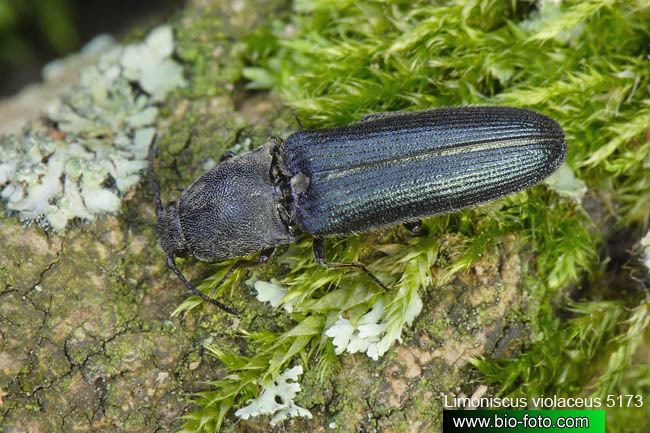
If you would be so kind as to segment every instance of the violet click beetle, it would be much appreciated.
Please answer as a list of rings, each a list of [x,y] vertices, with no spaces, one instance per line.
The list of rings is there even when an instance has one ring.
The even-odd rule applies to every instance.
[[[347,127],[297,132],[284,139],[272,138],[260,148],[240,155],[227,157],[200,177],[182,193],[178,201],[163,209],[153,169],[154,143],[149,151],[149,168],[156,201],[160,243],[167,256],[167,264],[187,288],[208,301],[231,313],[236,311],[193,288],[176,266],[174,256],[193,256],[200,260],[211,262],[260,252],[258,260],[242,260],[233,266],[219,284],[236,268],[266,261],[275,247],[294,242],[301,233],[314,236],[313,250],[316,261],[325,266],[356,268],[364,272],[385,290],[384,284],[359,263],[331,263],[324,258],[324,237],[364,232],[399,223],[411,224],[426,216],[453,211],[492,200],[534,185],[553,173],[565,159],[567,150],[563,131],[557,122],[532,110],[507,107],[458,107],[415,112],[377,113]]]

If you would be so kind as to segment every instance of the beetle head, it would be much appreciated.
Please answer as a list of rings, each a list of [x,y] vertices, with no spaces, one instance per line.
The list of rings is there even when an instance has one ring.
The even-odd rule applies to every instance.
[[[186,256],[190,254],[189,246],[182,233],[177,204],[173,201],[168,207],[160,212],[157,223],[157,228],[159,233],[161,246],[167,255]]]

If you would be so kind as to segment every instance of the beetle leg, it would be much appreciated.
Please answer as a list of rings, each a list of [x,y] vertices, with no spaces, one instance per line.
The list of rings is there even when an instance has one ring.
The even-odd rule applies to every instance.
[[[207,296],[191,285],[191,284],[177,267],[175,261],[174,257],[172,255],[168,255],[167,260],[167,265],[181,281],[186,288],[191,291],[196,295],[200,297],[205,301],[209,302],[215,305],[221,309],[231,314],[238,315],[237,311]]]
[[[351,263],[329,262],[325,257],[325,240],[321,237],[315,237],[312,244],[314,257],[319,264],[325,267],[342,268],[354,268],[362,271],[372,279],[379,287],[385,291],[389,290],[386,285],[385,285],[361,263]]]
[[[407,222],[403,224],[404,227],[415,236],[422,236],[426,235],[426,231],[422,226],[422,221],[420,220],[414,220],[416,221]]]
[[[148,169],[150,177],[151,187],[155,197],[156,205],[156,215],[158,219],[163,209],[160,190],[155,174],[154,165],[154,156],[156,152],[156,144],[158,137],[156,133],[152,142],[149,147],[148,154]]]
[[[234,264],[219,281],[211,291],[207,298],[208,301],[212,302],[212,299],[216,291],[230,276],[235,270],[244,267],[248,267],[267,263],[274,251],[276,247],[272,247],[262,251],[259,257],[255,260],[241,260]]]
[[[293,116],[298,126],[298,132],[300,132],[304,130],[304,129],[301,122],[299,117],[296,111],[294,109],[293,113]]]
[[[267,263],[270,259],[276,248],[277,247],[271,247],[266,249],[261,252],[259,258],[257,259],[257,263],[259,264],[263,264]]]
[[[236,153],[232,151],[228,150],[230,151],[226,151],[221,157],[219,161],[220,162],[222,162],[231,158],[236,155]]]

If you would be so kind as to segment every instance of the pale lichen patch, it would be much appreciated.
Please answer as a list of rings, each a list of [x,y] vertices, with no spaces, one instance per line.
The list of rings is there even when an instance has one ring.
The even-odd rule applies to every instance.
[[[581,203],[587,191],[587,187],[584,181],[578,178],[568,164],[564,162],[558,170],[545,180],[545,183],[553,190],[559,194],[570,198],[574,200],[578,203]]]
[[[261,415],[273,415],[270,422],[272,426],[277,424],[288,418],[295,417],[302,417],[311,418],[312,416],[308,410],[297,405],[293,400],[301,389],[298,379],[303,370],[301,366],[296,366],[285,371],[272,381],[268,381],[262,384],[262,391],[257,399],[250,400],[247,405],[236,411],[235,415],[244,420]]]
[[[114,45],[107,48],[96,64],[83,70],[77,84],[49,107],[44,125],[33,124],[18,136],[2,136],[0,140],[3,151],[0,155],[0,196],[7,204],[8,210],[18,213],[23,221],[38,223],[61,233],[72,219],[92,220],[98,215],[117,212],[125,194],[138,183],[145,168],[147,151],[155,133],[154,123],[158,115],[157,101],[161,100],[172,90],[184,85],[181,66],[171,58],[174,48],[172,30],[166,26],[154,30],[143,44],[126,46]]]

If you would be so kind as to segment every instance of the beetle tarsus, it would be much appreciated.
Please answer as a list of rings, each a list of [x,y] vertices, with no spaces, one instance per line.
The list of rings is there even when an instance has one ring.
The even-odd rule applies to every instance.
[[[240,314],[235,310],[216,300],[212,299],[208,296],[201,292],[193,286],[191,284],[185,277],[176,265],[173,255],[168,255],[167,260],[167,265],[170,270],[178,277],[186,288],[205,301],[211,303],[226,312],[235,315]],[[231,271],[228,272],[232,273]]]
[[[382,290],[387,291],[390,289],[383,283],[361,263],[352,263],[330,262],[325,258],[325,240],[321,237],[315,237],[312,244],[314,257],[319,264],[325,267],[340,268],[354,268],[363,272],[373,280]]]
[[[416,236],[422,236],[426,235],[426,230],[423,228],[421,220],[414,220],[416,221],[407,222],[402,225],[413,235]]]
[[[412,114],[413,113],[405,110],[389,112],[382,112],[369,114],[361,118],[358,123],[364,123],[376,120],[391,118]]]

